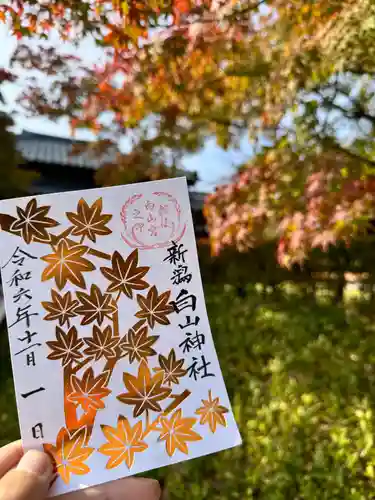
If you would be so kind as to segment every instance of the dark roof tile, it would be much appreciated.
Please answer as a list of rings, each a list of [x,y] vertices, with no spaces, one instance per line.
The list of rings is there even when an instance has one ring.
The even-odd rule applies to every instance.
[[[85,168],[95,170],[100,168],[104,164],[113,161],[115,158],[116,152],[104,154],[99,157],[95,157],[87,153],[76,155],[71,153],[74,144],[84,144],[85,142],[39,134],[35,134],[31,132],[24,132],[17,136],[16,142],[18,150],[26,161],[31,162],[60,165]]]
[[[83,141],[35,133],[27,131],[23,131],[16,139],[17,150],[22,154],[25,161],[35,163],[79,167],[91,170],[96,170],[105,164],[115,161],[118,150],[115,146],[111,152],[96,157],[87,153],[77,155],[72,153],[73,145],[80,144],[84,144],[88,141]],[[177,176],[186,176],[189,184],[194,184],[197,179],[196,172],[182,171],[177,171]],[[199,204],[202,205],[202,199]]]

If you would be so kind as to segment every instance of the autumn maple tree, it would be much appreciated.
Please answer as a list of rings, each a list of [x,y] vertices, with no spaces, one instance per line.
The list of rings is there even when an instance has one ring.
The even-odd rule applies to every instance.
[[[125,134],[131,141],[130,152],[118,156],[116,165],[106,165],[97,175],[98,182],[106,185],[171,175],[185,153],[198,150],[207,137],[215,136],[219,145],[236,148],[246,136],[255,151],[229,185],[220,188],[207,200],[206,211],[214,253],[230,245],[242,251],[273,237],[279,240],[278,257],[283,264],[303,259],[312,247],[326,247],[339,239],[348,240],[363,229],[374,215],[373,192],[373,135],[375,116],[372,110],[374,60],[372,38],[375,3],[371,0],[334,0],[327,2],[316,0],[151,0],[146,2],[93,0],[87,3],[62,0],[38,3],[17,0],[0,10],[20,42],[13,59],[14,64],[53,76],[52,88],[48,91],[33,80],[20,101],[29,112],[56,118],[69,115],[73,127],[87,127],[97,132],[100,139],[94,147],[101,150]],[[105,64],[89,68],[72,56],[67,56],[48,46],[32,47],[24,41],[24,37],[47,38],[56,31],[62,39],[76,42],[90,36],[104,50]]]

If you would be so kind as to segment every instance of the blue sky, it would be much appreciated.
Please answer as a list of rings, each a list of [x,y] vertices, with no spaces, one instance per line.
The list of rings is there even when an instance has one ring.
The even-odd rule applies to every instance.
[[[187,170],[197,170],[200,180],[196,188],[203,191],[212,191],[216,185],[227,181],[235,171],[235,166],[241,163],[250,156],[252,150],[245,139],[239,150],[224,151],[216,145],[214,139],[207,141],[205,148],[197,154],[186,156],[183,161],[184,166]],[[3,93],[8,105],[7,109],[12,113],[16,123],[18,133],[23,129],[35,132],[66,137],[70,136],[70,130],[67,118],[56,123],[43,118],[28,118],[22,114],[22,110],[18,109],[16,114],[13,113],[16,108],[15,101],[18,94],[22,89],[22,79],[26,73],[20,71],[18,83],[4,85]],[[12,53],[16,46],[16,39],[10,35],[6,26],[0,24],[0,67],[7,67]],[[78,55],[89,64],[101,58],[101,53],[89,40],[80,46],[78,50]],[[85,139],[91,138],[90,134],[84,131],[79,131],[75,137]],[[65,43],[62,50],[77,53],[77,49]]]

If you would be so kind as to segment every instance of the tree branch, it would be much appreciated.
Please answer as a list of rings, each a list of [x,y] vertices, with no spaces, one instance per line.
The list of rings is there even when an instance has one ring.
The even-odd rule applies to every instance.
[[[366,112],[363,108],[357,105],[357,109],[352,111],[345,108],[335,103],[329,99],[324,99],[322,104],[326,107],[330,107],[339,111],[342,112],[345,117],[352,120],[358,120],[363,118],[371,122],[375,127],[375,117]]]
[[[375,161],[367,158],[365,158],[351,150],[345,148],[337,143],[336,142],[333,148],[339,152],[347,154],[350,158],[356,159],[360,161],[365,162],[374,167],[375,167]]]

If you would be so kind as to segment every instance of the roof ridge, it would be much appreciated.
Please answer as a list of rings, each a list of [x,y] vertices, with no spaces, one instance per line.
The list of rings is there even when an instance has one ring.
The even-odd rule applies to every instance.
[[[92,142],[92,141],[58,136],[48,134],[38,133],[32,132],[28,130],[23,130],[20,134],[16,134],[17,139],[22,140],[31,140],[35,139],[52,141],[68,143],[75,144],[84,144]]]

